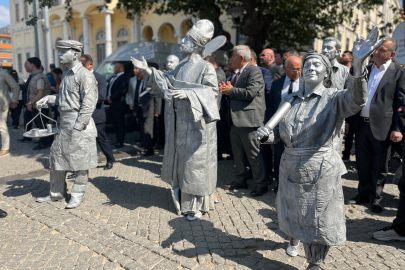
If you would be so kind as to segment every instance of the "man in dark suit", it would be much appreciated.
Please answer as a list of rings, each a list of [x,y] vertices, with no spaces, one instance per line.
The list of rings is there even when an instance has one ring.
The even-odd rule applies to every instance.
[[[260,152],[259,144],[255,139],[256,132],[257,128],[263,125],[265,109],[265,101],[264,92],[265,86],[261,70],[250,63],[251,55],[249,47],[244,45],[235,46],[230,63],[233,70],[239,70],[232,83],[228,82],[224,82],[220,84],[220,92],[224,95],[228,95],[230,102],[230,114],[232,119],[231,136],[231,142],[236,168],[236,180],[229,185],[225,185],[224,188],[234,189],[243,188],[247,188],[247,161],[249,161],[256,186],[251,193],[252,196],[260,196],[268,191],[267,182],[265,182],[265,171],[263,158]]]
[[[286,74],[279,79],[273,82],[270,92],[269,97],[266,101],[266,117],[265,115],[266,123],[273,116],[279,107],[282,99],[290,93],[298,91],[301,78],[301,73],[302,61],[300,57],[295,56],[291,56],[285,60],[283,67],[285,70]],[[282,154],[284,150],[284,143],[281,141],[274,145],[274,172],[273,176],[278,184],[279,178],[279,168]],[[274,190],[277,192],[277,185]]]
[[[93,72],[95,77],[98,84],[98,99],[95,111],[93,112],[92,117],[96,125],[97,131],[97,137],[96,139],[98,144],[106,158],[107,162],[104,171],[112,168],[115,161],[113,154],[112,148],[109,141],[105,131],[106,115],[105,116],[104,102],[106,97],[107,91],[107,84],[106,79],[102,75],[98,73],[93,70],[93,61],[91,55],[82,54],[80,60],[85,68]]]
[[[351,125],[355,131],[355,140],[357,168],[359,177],[358,195],[348,202],[352,204],[359,204],[371,202],[371,211],[379,214],[383,210],[380,204],[382,197],[382,193],[388,171],[388,163],[391,141],[395,143],[402,140],[402,134],[395,120],[397,115],[402,125],[405,124],[405,115],[401,113],[405,110],[405,69],[393,63],[392,59],[396,53],[398,46],[398,42],[392,38],[387,38],[382,45],[377,48],[373,54],[375,63],[367,67],[368,73],[368,99],[366,104],[363,108],[352,121]]]
[[[137,117],[140,129],[141,136],[143,143],[143,145],[146,150],[144,156],[154,155],[154,151],[153,149],[154,143],[153,138],[154,134],[153,130],[154,124],[154,117],[158,117],[161,112],[162,98],[154,97],[149,93],[146,94],[140,98],[140,94],[146,90],[145,85],[143,80],[144,76],[143,72],[138,69],[134,69],[134,73],[138,79],[136,83],[134,97],[134,103],[133,115]]]
[[[272,145],[270,144],[261,144],[260,146],[261,152],[263,156],[265,164],[265,181],[270,184],[272,184],[273,180],[273,164]],[[265,98],[266,104],[269,97],[270,91],[273,81],[272,75],[270,71],[268,69],[261,67],[259,67],[262,73],[263,79],[265,83]],[[252,50],[251,51],[251,63],[255,66],[257,66],[257,57],[256,53]]]
[[[282,76],[286,74],[282,67],[278,66],[275,62],[274,51],[271,49],[267,48],[263,50],[259,56],[260,62],[260,66],[264,68],[267,68],[271,73],[273,77],[273,81],[274,81],[278,79]]]
[[[128,89],[128,80],[125,74],[125,70],[124,63],[118,61],[115,65],[114,71],[115,75],[111,79],[109,83],[107,96],[106,100],[110,106],[109,111],[113,120],[113,127],[116,133],[117,140],[115,143],[115,148],[122,148],[125,138],[125,116],[127,108],[126,100],[125,100]]]

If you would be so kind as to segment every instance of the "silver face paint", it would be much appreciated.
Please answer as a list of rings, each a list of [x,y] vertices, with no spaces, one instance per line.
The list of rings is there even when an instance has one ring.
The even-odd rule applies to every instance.
[[[169,55],[167,58],[167,62],[166,66],[168,71],[171,71],[175,69],[179,63],[179,58],[175,55]]]
[[[303,69],[303,78],[306,83],[310,83],[312,85],[317,85],[323,81],[326,75],[326,68],[325,66],[319,59],[315,58],[310,58],[305,61]]]

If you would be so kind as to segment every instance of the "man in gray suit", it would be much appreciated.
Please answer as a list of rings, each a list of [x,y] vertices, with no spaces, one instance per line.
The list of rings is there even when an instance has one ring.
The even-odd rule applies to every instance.
[[[220,90],[223,95],[228,95],[230,102],[230,113],[233,123],[231,129],[231,142],[236,168],[236,180],[229,185],[225,185],[224,188],[234,189],[243,188],[247,188],[247,179],[248,175],[247,168],[247,161],[249,161],[256,186],[251,193],[252,196],[260,196],[268,191],[267,181],[264,181],[265,177],[265,170],[264,161],[260,151],[260,147],[255,138],[257,128],[263,125],[265,110],[265,85],[261,70],[250,63],[251,55],[249,47],[244,45],[235,46],[230,62],[231,68],[239,71],[232,82],[222,82],[220,85]]]
[[[153,97],[149,92],[140,98],[140,94],[146,90],[145,85],[143,79],[144,75],[142,71],[133,69],[137,79],[134,95],[134,100],[133,115],[137,117],[143,142],[143,146],[146,150],[143,156],[149,156],[154,154],[153,145],[154,147],[153,135],[154,117],[159,117],[161,110],[162,99],[158,97]]]
[[[271,49],[267,48],[263,50],[259,56],[260,62],[260,66],[264,68],[267,68],[271,73],[273,77],[273,81],[274,81],[282,77],[285,73],[284,69],[276,64],[275,61],[274,51]]]

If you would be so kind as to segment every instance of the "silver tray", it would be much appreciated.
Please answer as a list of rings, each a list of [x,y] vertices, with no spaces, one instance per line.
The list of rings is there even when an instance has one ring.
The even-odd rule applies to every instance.
[[[32,135],[31,130],[23,134],[24,137],[33,138],[40,138],[49,136],[57,134],[59,131],[59,129],[55,128],[53,128],[52,132],[48,132],[47,129],[39,129],[39,136],[33,136],[33,133]]]

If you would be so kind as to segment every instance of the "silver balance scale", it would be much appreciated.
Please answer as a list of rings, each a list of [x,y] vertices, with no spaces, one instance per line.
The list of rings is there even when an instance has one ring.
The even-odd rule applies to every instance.
[[[59,131],[57,121],[47,116],[41,112],[41,108],[38,108],[39,112],[32,120],[28,122],[25,128],[25,132],[23,135],[24,137],[33,138],[40,138],[50,136],[59,133]],[[42,129],[34,128],[27,132],[27,128],[29,124],[35,120],[38,116],[40,117],[42,124],[43,127],[44,125],[42,117],[42,116],[56,123],[56,128],[52,128],[52,124],[48,124],[46,125],[47,129]]]

